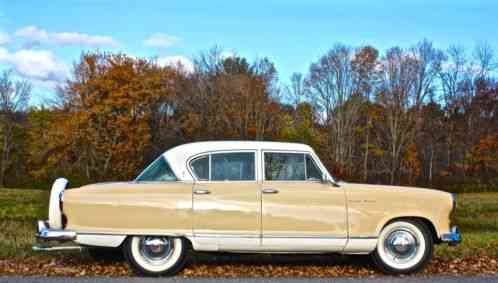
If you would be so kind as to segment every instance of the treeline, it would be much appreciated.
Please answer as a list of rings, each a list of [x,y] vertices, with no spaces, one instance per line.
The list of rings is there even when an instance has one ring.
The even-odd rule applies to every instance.
[[[186,71],[181,65],[161,67],[153,60],[136,58],[122,54],[86,52],[74,66],[72,76],[57,91],[57,97],[45,107],[28,107],[31,85],[22,81],[14,81],[10,72],[5,72],[0,81],[0,182],[5,186],[45,186],[58,176],[66,176],[76,185],[90,182],[112,180],[131,180],[149,162],[169,148],[186,142],[206,140],[264,140],[302,142],[312,146],[332,173],[340,179],[373,183],[421,185],[455,191],[468,189],[495,190],[498,186],[498,85],[494,77],[497,60],[490,45],[480,44],[470,51],[455,45],[444,51],[436,48],[425,39],[409,49],[393,47],[381,54],[372,46],[352,47],[340,44],[334,46],[309,67],[306,74],[293,73],[288,86],[280,83],[275,65],[267,58],[250,61],[238,56],[225,57],[218,47],[194,57],[194,71]]]

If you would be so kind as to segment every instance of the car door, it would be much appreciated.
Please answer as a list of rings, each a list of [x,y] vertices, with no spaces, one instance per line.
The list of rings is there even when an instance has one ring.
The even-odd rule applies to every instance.
[[[345,193],[343,189],[334,186],[328,182],[322,182],[324,172],[320,163],[311,152],[263,151],[263,180],[261,193],[262,199],[262,245],[269,250],[303,251],[324,250],[337,251],[343,249],[347,241],[347,223]]]
[[[231,249],[233,244],[235,248],[254,248],[260,244],[260,205],[259,196],[260,184],[257,177],[258,172],[256,165],[257,159],[256,150],[252,151],[214,152],[200,156],[192,160],[189,165],[196,179],[193,188],[193,209],[194,213],[193,230],[197,243],[210,246],[214,249]]]

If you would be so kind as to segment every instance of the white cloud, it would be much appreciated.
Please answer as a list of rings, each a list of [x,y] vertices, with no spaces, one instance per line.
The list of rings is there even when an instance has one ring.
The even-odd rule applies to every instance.
[[[181,39],[177,37],[161,33],[156,33],[147,38],[144,42],[144,45],[147,46],[153,47],[164,48],[169,47],[179,42]]]
[[[4,48],[0,48],[0,62],[5,63],[15,70],[19,76],[32,82],[34,85],[51,88],[61,82],[68,77],[69,69],[66,65],[56,58],[54,54],[46,50],[40,50],[22,49],[15,52],[10,52]]]
[[[83,33],[71,32],[49,33],[46,31],[35,26],[29,26],[23,28],[16,31],[15,35],[19,37],[25,38],[31,42],[38,43],[52,43],[65,46],[70,45],[84,45],[94,47],[101,47],[106,46],[111,47],[115,47],[120,46],[115,40],[108,36],[94,35],[90,35]]]
[[[11,40],[9,35],[6,33],[2,31],[0,31],[0,45],[4,45],[5,44],[10,43]]]
[[[91,36],[87,34],[66,32],[61,33],[56,33],[52,35],[54,41],[59,44],[64,45],[84,45],[97,47],[102,46],[117,47],[118,45],[111,37],[105,36]]]
[[[40,42],[44,42],[49,41],[49,37],[47,32],[46,31],[35,26],[29,26],[17,30],[15,33],[16,36],[26,38],[31,41]]]
[[[157,64],[164,67],[164,66],[168,66],[181,69],[188,73],[192,73],[194,70],[194,65],[192,61],[188,58],[184,56],[179,55],[177,56],[167,56],[159,57],[157,60]]]

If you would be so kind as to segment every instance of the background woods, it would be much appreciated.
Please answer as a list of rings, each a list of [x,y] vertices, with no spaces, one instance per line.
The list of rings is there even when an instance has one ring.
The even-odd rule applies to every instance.
[[[288,85],[280,84],[275,66],[267,57],[251,61],[239,56],[225,57],[218,47],[194,57],[194,71],[188,71],[181,66],[161,67],[153,60],[130,57],[126,55],[94,52],[84,53],[74,66],[72,76],[58,90],[57,99],[44,107],[27,107],[31,89],[28,83],[16,80],[12,73],[6,72],[0,78],[0,181],[3,186],[45,186],[58,176],[68,176],[74,185],[95,181],[132,179],[149,162],[170,147],[190,141],[229,139],[286,141],[302,142],[312,145],[334,175],[344,180],[394,184],[414,184],[456,191],[472,189],[495,190],[498,185],[498,85],[495,77],[498,60],[489,45],[481,44],[469,51],[455,45],[445,50],[437,49],[425,39],[409,49],[393,47],[382,54],[372,46],[355,48],[338,43],[311,64],[306,74],[293,73]]]

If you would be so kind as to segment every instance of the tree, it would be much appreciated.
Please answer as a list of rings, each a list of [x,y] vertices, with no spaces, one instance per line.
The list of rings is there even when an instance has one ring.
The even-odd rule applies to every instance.
[[[353,53],[350,47],[339,44],[337,44],[316,62],[311,64],[308,76],[306,80],[306,84],[309,91],[309,99],[313,103],[317,110],[321,112],[322,122],[328,130],[328,139],[325,145],[337,164],[345,169],[346,172],[351,173],[352,169],[352,146],[354,143],[354,133],[353,129],[357,119],[356,114],[359,108],[360,102],[360,98],[355,94],[354,77],[352,70],[352,57]]]
[[[293,73],[290,78],[290,85],[286,87],[286,92],[287,98],[291,103],[293,107],[297,109],[298,105],[305,99],[306,92],[305,81],[304,76],[300,73]]]
[[[454,45],[449,47],[446,53],[445,63],[442,67],[439,73],[442,89],[443,98],[446,115],[446,127],[447,131],[446,146],[446,159],[447,169],[450,169],[452,165],[452,157],[455,135],[456,126],[453,118],[457,113],[458,106],[464,91],[463,89],[466,84],[467,78],[467,72],[466,68],[467,62],[465,55],[465,51],[463,47]]]
[[[434,93],[435,84],[434,82],[440,72],[444,58],[443,52],[433,47],[432,42],[425,39],[420,42],[410,49],[411,56],[415,59],[414,70],[415,74],[414,81],[414,89],[415,93],[413,97],[413,103],[416,109],[417,113],[419,113],[421,107],[428,95]]]
[[[272,123],[275,119],[274,111],[275,105],[276,82],[277,74],[273,63],[266,58],[260,59],[250,63],[244,58],[235,56],[224,58],[220,49],[214,48],[207,52],[201,53],[194,61],[196,71],[189,78],[182,91],[183,95],[178,96],[178,118],[183,124],[182,128],[186,130],[185,135],[191,140],[220,139],[253,139],[260,140],[270,136],[274,130]]]
[[[125,55],[117,54],[86,53],[82,55],[81,62],[75,65],[74,70],[73,80],[68,80],[61,92],[61,99],[65,109],[61,109],[64,113],[57,122],[62,131],[60,142],[55,148],[62,148],[65,153],[63,157],[76,166],[83,177],[87,180],[102,180],[110,177],[118,179],[128,179],[137,174],[137,170],[145,164],[145,153],[150,146],[151,137],[151,106],[158,102],[163,97],[172,95],[170,83],[172,70],[168,68],[162,68],[147,60],[131,58]],[[167,107],[158,111],[168,111]],[[152,108],[158,110],[157,106]]]
[[[354,74],[356,90],[354,91],[364,98],[363,109],[366,116],[364,130],[365,135],[363,159],[363,181],[368,181],[368,170],[369,154],[371,146],[370,141],[370,128],[372,127],[371,114],[371,100],[372,96],[375,92],[378,85],[379,75],[379,66],[378,57],[379,55],[378,50],[370,46],[365,46],[358,50],[357,51],[352,62],[352,67]]]
[[[377,101],[385,110],[385,120],[381,129],[384,138],[379,142],[383,143],[386,150],[389,154],[389,159],[383,162],[386,169],[389,175],[389,183],[394,184],[400,173],[399,169],[402,155],[407,146],[414,137],[415,121],[415,112],[417,110],[412,108],[416,99],[415,85],[418,68],[418,61],[397,46],[388,50],[383,60],[381,89],[377,96]]]
[[[27,81],[12,81],[12,71],[4,71],[0,79],[0,123],[1,145],[0,170],[0,185],[5,186],[5,182],[6,174],[14,162],[15,157],[14,155],[15,151],[20,150],[21,145],[16,139],[23,127],[22,122],[23,118],[23,112],[25,111],[29,101],[32,87]]]

